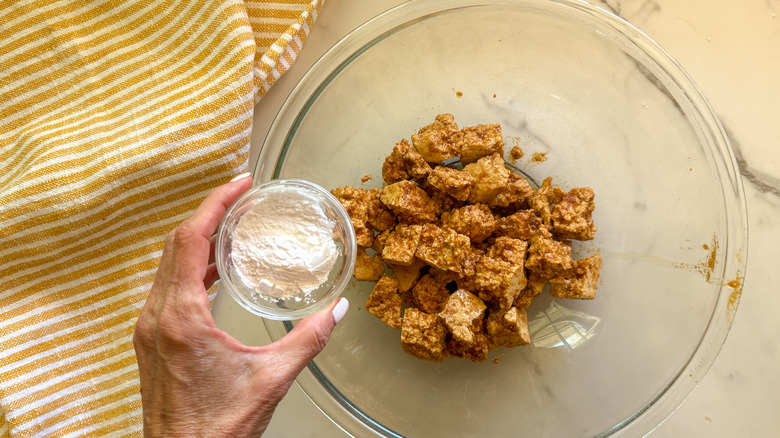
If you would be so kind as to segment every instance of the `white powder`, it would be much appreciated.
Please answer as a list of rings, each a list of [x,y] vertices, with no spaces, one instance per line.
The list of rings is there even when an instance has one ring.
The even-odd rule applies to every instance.
[[[240,218],[233,232],[232,257],[235,269],[246,286],[265,296],[285,299],[304,296],[316,289],[328,279],[331,270],[337,259],[339,252],[333,237],[335,222],[327,217],[323,208],[313,198],[294,188],[283,187],[270,192]]]

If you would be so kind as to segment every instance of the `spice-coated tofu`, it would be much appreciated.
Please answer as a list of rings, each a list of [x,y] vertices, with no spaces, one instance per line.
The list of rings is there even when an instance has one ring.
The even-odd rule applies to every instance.
[[[475,282],[479,292],[479,297],[485,301],[493,302],[503,309],[509,308],[517,297],[525,287],[527,282],[522,264],[515,264],[490,257],[484,256],[478,262],[476,268]]]
[[[382,167],[382,175],[384,180],[388,185],[402,180],[426,178],[432,169],[419,152],[404,139],[397,143],[390,155],[386,157]]]
[[[389,229],[383,231],[375,236],[374,240],[373,240],[371,248],[378,254],[382,254],[385,244],[393,230]]]
[[[516,347],[522,345],[526,345],[530,343],[530,336],[526,312],[524,309],[519,309],[514,307],[504,310],[499,310],[491,313],[486,320],[486,331],[490,349],[502,346],[507,347]]]
[[[467,342],[452,337],[447,342],[447,353],[452,356],[470,359],[473,361],[484,361],[488,356],[489,345],[487,336],[484,332],[474,333],[473,341]]]
[[[378,255],[369,256],[364,248],[358,246],[358,250],[356,254],[356,260],[353,274],[356,279],[362,281],[376,281],[383,275],[385,268],[383,261]]]
[[[544,225],[549,226],[551,225],[551,205],[556,204],[562,201],[565,193],[560,187],[552,185],[552,178],[548,177],[543,182],[541,186],[528,200],[529,204]]]
[[[493,246],[488,249],[486,256],[502,260],[515,265],[524,266],[528,244],[526,241],[503,236],[495,239]]]
[[[400,292],[408,292],[415,284],[419,278],[421,269],[425,266],[424,262],[415,257],[412,261],[410,265],[406,266],[389,263],[388,264],[398,282]]]
[[[414,286],[411,290],[412,295],[411,300],[415,307],[427,313],[437,313],[442,309],[450,294],[446,287],[446,285],[437,281],[430,275],[424,275]]]
[[[510,215],[497,219],[494,234],[496,236],[504,236],[524,240],[530,240],[539,228],[540,222],[533,210],[520,210]]]
[[[397,222],[395,216],[392,211],[381,202],[381,189],[377,188],[374,188],[368,191],[369,199],[367,210],[367,225],[380,232],[393,228]]]
[[[446,212],[441,214],[442,227],[451,229],[460,234],[468,236],[472,242],[481,242],[492,234],[496,226],[496,222],[492,212],[488,206],[484,204],[465,205],[466,206]]]
[[[450,229],[444,230],[433,224],[426,224],[422,226],[420,239],[415,254],[419,258],[428,264],[443,270],[452,271],[458,273],[462,271],[461,263],[466,256],[470,253],[471,246],[469,237],[457,233]]]
[[[422,226],[418,225],[412,225],[398,224],[385,240],[381,255],[385,262],[392,264],[399,265],[408,266],[412,264],[417,249],[422,235]]]
[[[592,217],[592,213],[595,207],[594,202],[594,193],[590,187],[572,189],[564,196],[563,200],[555,205],[551,213],[552,231],[555,236],[561,239],[590,240],[594,238],[596,230]]]
[[[397,215],[400,222],[405,223],[428,223],[437,221],[439,211],[439,207],[428,195],[425,191],[412,182],[404,180],[384,187],[382,190],[380,200]]]
[[[483,319],[486,308],[485,304],[480,298],[465,290],[459,289],[450,295],[445,304],[443,309],[438,314],[454,339],[467,343],[474,342],[475,333],[481,332]]]
[[[435,121],[431,124],[420,129],[418,133],[411,136],[412,142],[415,148],[428,163],[439,162],[457,156],[457,151],[454,145],[450,142],[450,138],[458,131],[458,127],[454,120],[453,116],[449,114],[441,114],[436,116]]]
[[[550,279],[550,295],[559,298],[580,299],[594,299],[602,264],[602,260],[601,255],[597,254],[580,260],[573,261],[571,269],[562,274],[561,276]]]
[[[531,241],[525,266],[529,270],[533,272],[542,278],[549,279],[559,276],[571,268],[571,247],[567,242],[554,240],[547,227],[542,226],[533,237]]]
[[[497,153],[481,158],[474,163],[464,166],[463,171],[471,175],[475,178],[475,182],[469,194],[467,201],[472,204],[489,202],[506,189],[509,182],[509,176],[510,172],[506,169],[502,155]]]
[[[340,202],[344,207],[351,219],[356,235],[357,244],[364,247],[369,247],[373,244],[374,231],[367,227],[369,205],[372,197],[368,190],[355,188],[350,186],[346,186],[331,190],[331,192]]]
[[[531,197],[534,193],[534,189],[526,179],[519,175],[510,172],[507,186],[505,190],[500,193],[488,203],[489,206],[494,207],[502,207],[519,206]]]
[[[475,182],[474,176],[469,173],[456,169],[443,166],[437,166],[431,172],[427,179],[428,184],[460,201],[465,201],[468,197],[471,190]]]
[[[368,298],[365,307],[368,312],[380,319],[390,326],[397,329],[401,327],[402,322],[401,318],[402,304],[402,298],[399,292],[398,283],[393,276],[383,275],[377,282]]]
[[[467,164],[474,162],[483,157],[497,153],[503,156],[503,148],[504,144],[500,124],[493,124],[485,125],[481,124],[476,126],[463,128],[453,136],[451,141],[455,144],[456,149],[459,153],[461,162]]]
[[[425,360],[440,361],[446,356],[446,340],[447,330],[435,314],[428,314],[413,308],[408,308],[404,313],[401,330],[401,345],[403,350],[409,354]]]
[[[532,273],[527,276],[527,282],[526,286],[516,298],[513,303],[513,306],[519,308],[525,308],[529,307],[533,299],[540,294],[547,283],[547,279],[543,279]]]

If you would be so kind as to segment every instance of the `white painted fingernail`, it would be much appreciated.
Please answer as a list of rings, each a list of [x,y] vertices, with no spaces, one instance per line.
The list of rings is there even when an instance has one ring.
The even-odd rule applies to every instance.
[[[231,179],[230,182],[234,182],[247,177],[251,176],[251,173],[247,172],[245,172],[243,173],[238,175]]]
[[[342,320],[346,313],[349,307],[349,301],[345,298],[342,297],[333,309],[332,312],[335,324],[337,324]]]

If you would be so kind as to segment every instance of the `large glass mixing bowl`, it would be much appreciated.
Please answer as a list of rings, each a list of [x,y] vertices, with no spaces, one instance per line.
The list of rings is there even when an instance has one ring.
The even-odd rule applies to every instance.
[[[507,146],[520,145],[526,153],[517,166],[539,183],[547,175],[565,189],[588,185],[596,192],[596,239],[575,248],[580,255],[598,251],[605,260],[595,301],[555,300],[545,294],[536,299],[528,311],[533,343],[525,347],[492,351],[488,361],[477,363],[455,358],[432,364],[407,355],[400,349],[399,333],[362,309],[373,284],[353,280],[343,293],[352,303],[349,313],[335,330],[328,345],[297,380],[309,397],[346,432],[358,436],[527,436],[532,437],[641,436],[659,424],[684,400],[714,360],[727,334],[738,302],[745,268],[747,225],[742,184],[725,134],[706,99],[679,65],[653,41],[623,20],[590,4],[573,0],[421,0],[408,2],[375,18],[348,35],[317,62],[292,92],[273,124],[264,143],[256,172],[258,182],[278,178],[303,178],[330,189],[341,186],[380,187],[382,161],[396,143],[432,121],[437,113],[452,113],[460,126],[500,122]],[[289,323],[265,322],[272,339],[279,339],[292,327]],[[529,159],[534,152],[547,152],[547,160],[537,164]],[[361,186],[361,178],[368,173],[374,178]]]

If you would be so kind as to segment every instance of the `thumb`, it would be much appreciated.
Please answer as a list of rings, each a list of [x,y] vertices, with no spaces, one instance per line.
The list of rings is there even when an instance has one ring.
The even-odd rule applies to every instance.
[[[280,366],[285,368],[282,372],[292,381],[301,371],[318,353],[324,349],[335,326],[344,316],[349,306],[348,300],[342,297],[333,305],[303,319],[287,334],[281,339],[268,346]]]

